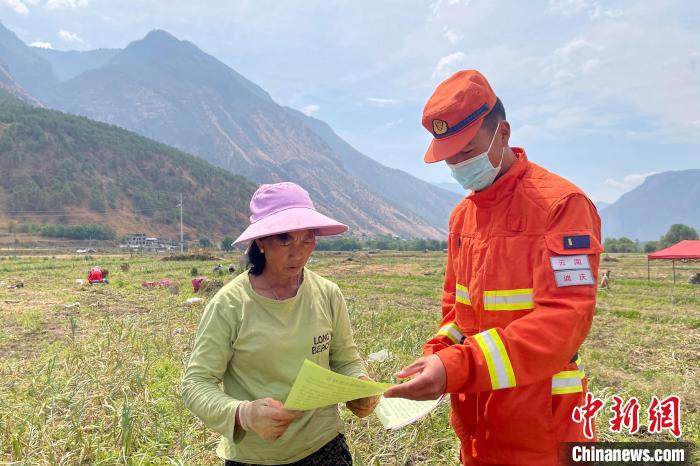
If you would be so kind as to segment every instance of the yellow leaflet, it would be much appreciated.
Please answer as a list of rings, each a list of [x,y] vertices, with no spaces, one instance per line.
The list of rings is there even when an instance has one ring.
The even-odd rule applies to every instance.
[[[365,397],[381,394],[393,385],[389,384],[362,380],[339,374],[324,368],[306,359],[303,364],[297,376],[290,392],[284,404],[284,409],[305,411]]]

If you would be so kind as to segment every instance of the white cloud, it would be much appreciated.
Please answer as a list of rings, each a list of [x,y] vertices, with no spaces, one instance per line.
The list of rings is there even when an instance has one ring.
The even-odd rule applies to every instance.
[[[301,108],[302,114],[303,113],[308,116],[311,116],[321,108],[318,105],[314,104],[310,104]]]
[[[52,43],[48,42],[36,41],[28,45],[31,47],[46,49],[53,49]]]
[[[647,177],[655,174],[658,172],[650,172],[643,174],[630,174],[625,176],[620,180],[609,178],[604,181],[599,189],[590,196],[597,201],[614,202],[619,199],[620,196],[638,187],[645,181]]]
[[[388,129],[401,124],[402,122],[403,124],[403,119],[400,119],[392,121],[385,123],[383,128]]]
[[[601,60],[597,58],[594,58],[587,60],[580,68],[583,73],[589,73],[593,71],[600,66],[601,62]]]
[[[591,2],[588,0],[549,0],[549,11],[551,12],[560,14],[564,16],[569,16],[578,14],[591,8]]]
[[[447,7],[460,6],[466,6],[470,4],[470,0],[436,0],[429,5],[433,18],[439,17],[441,12]]]
[[[28,15],[29,11],[28,7],[20,0],[4,0],[4,3],[14,11],[18,14],[23,15]]]
[[[374,126],[371,131],[372,134],[381,134],[386,132],[397,126],[401,125],[405,120],[402,118],[395,120],[389,121],[385,123]]]
[[[528,101],[540,109],[517,123],[530,126],[527,132],[515,124],[517,134],[529,138],[567,138],[573,134],[615,133],[616,137],[651,138],[658,142],[697,143],[700,139],[697,123],[700,119],[700,88],[697,84],[700,74],[700,32],[677,23],[664,7],[650,8],[648,2],[643,2],[626,10],[624,20],[590,23],[576,31],[576,35],[544,55],[525,49],[519,50],[522,62],[531,62],[510,77],[503,72],[505,88],[512,93],[519,91],[529,94]],[[570,124],[565,132],[552,132],[554,121],[565,107],[586,109],[588,115],[575,112],[566,116]],[[468,63],[478,63],[484,57],[469,55]],[[499,58],[494,70],[509,63]],[[526,113],[524,107],[520,107],[509,116]],[[493,86],[498,91],[504,87],[498,83]],[[541,107],[549,105],[549,109],[543,112]],[[575,10],[577,3],[570,3],[571,8]]]
[[[89,0],[48,0],[46,4],[46,8],[52,10],[73,9],[84,8],[89,5]]]
[[[58,31],[58,35],[63,41],[68,42],[83,42],[83,40],[79,37],[77,33],[71,32],[63,29]]]
[[[566,69],[558,69],[560,70],[556,70],[553,77],[555,82],[558,82],[565,81],[569,79],[573,79],[575,76],[570,70]]]
[[[590,51],[600,49],[600,47],[580,37],[572,40],[554,50],[553,56],[565,60],[569,60]]]
[[[542,59],[542,64],[541,68],[544,74],[550,77],[544,76],[544,81],[551,81],[553,85],[561,85],[570,80],[577,79],[584,74],[590,73],[600,66],[601,61],[598,56],[605,48],[579,37],[577,37],[554,50],[550,56]]]
[[[447,39],[452,45],[455,45],[458,41],[459,37],[456,32],[452,29],[445,27],[443,30],[443,37]]]
[[[372,106],[377,107],[386,107],[395,106],[399,104],[400,100],[385,98],[370,97],[365,100]]]
[[[626,139],[649,139],[659,143],[699,143],[700,139],[697,123],[700,119],[700,50],[700,32],[678,18],[686,13],[682,7],[640,1],[626,4],[624,16],[619,11],[608,14],[619,18],[596,21],[582,21],[574,15],[567,19],[551,16],[547,21],[567,23],[563,38],[527,42],[506,39],[502,44],[487,46],[479,42],[462,51],[448,50],[433,61],[432,79],[413,77],[414,87],[427,96],[441,80],[461,69],[478,69],[486,75],[495,90],[503,99],[510,118],[525,107],[550,106],[551,110],[538,112],[529,119],[513,119],[514,132],[528,139],[568,139],[573,136],[604,134]],[[421,53],[423,66],[431,63],[429,55],[421,46],[436,37],[445,42],[443,35],[446,27],[462,32],[449,18],[443,18],[438,28],[430,21],[423,32],[412,37],[410,53]],[[591,10],[592,1],[553,3],[587,15]],[[478,25],[470,25],[469,30],[478,38],[480,30]],[[481,2],[473,2],[469,9],[480,8]],[[488,12],[480,12],[480,16],[488,18]],[[397,97],[409,100],[398,92]]]
[[[626,16],[630,21],[615,23],[599,23],[591,29],[553,52],[548,65],[542,66],[546,72],[542,81],[547,82],[546,73],[558,78],[550,82],[549,90],[570,101],[594,102],[600,107],[616,108],[617,112],[646,122],[646,129],[657,137],[672,141],[700,141],[700,135],[690,122],[700,119],[700,88],[697,84],[700,76],[700,60],[692,54],[697,53],[700,34],[697,30],[685,29],[669,22],[661,15],[654,15],[654,11],[638,11],[639,18],[631,18],[633,12]],[[574,75],[562,80],[563,69]],[[652,35],[647,33],[651,30],[656,32]],[[594,43],[589,37],[596,38]]]
[[[441,57],[433,71],[433,78],[444,79],[459,70],[465,68],[468,62],[467,57],[464,52],[457,52]]]
[[[604,110],[593,105],[560,104],[550,103],[531,106],[526,106],[515,109],[509,113],[509,119],[515,123],[511,140],[518,145],[522,144],[526,146],[537,140],[553,140],[566,139],[575,134],[608,134],[613,133],[617,123],[615,116]]]
[[[611,9],[603,10],[599,2],[594,0],[550,0],[548,12],[562,15],[563,16],[572,16],[584,13],[588,14],[591,19],[598,19],[604,16],[610,18],[617,18],[623,15],[622,9]]]
[[[622,180],[618,181],[611,178],[606,179],[604,183],[605,185],[610,187],[629,190],[633,189],[642,184],[647,177],[656,174],[656,172],[651,172],[644,174],[631,174],[624,176]]]

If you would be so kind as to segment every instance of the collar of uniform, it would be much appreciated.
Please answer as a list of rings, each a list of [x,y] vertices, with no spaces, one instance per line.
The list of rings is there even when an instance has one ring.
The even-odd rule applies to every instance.
[[[478,205],[483,205],[495,203],[511,194],[514,190],[518,182],[525,173],[528,163],[527,156],[523,148],[516,147],[512,147],[516,160],[506,173],[500,177],[489,187],[479,192],[472,193],[468,198]]]

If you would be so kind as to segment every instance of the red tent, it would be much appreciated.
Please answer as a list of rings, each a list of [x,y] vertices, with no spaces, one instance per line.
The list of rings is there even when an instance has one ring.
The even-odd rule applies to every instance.
[[[674,284],[675,282],[675,260],[700,260],[700,240],[683,240],[676,244],[662,250],[652,253],[648,255],[648,280],[649,278],[649,260],[673,260],[674,276]]]

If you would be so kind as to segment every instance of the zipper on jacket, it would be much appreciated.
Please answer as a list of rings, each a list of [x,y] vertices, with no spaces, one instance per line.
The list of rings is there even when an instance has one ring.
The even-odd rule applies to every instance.
[[[487,243],[487,248],[484,259],[484,262],[481,274],[481,291],[479,295],[480,303],[481,303],[480,310],[478,313],[478,327],[479,331],[489,330],[482,327],[483,322],[484,306],[484,293],[487,288],[486,285],[486,278],[487,266],[489,262],[491,251],[491,243]]]

